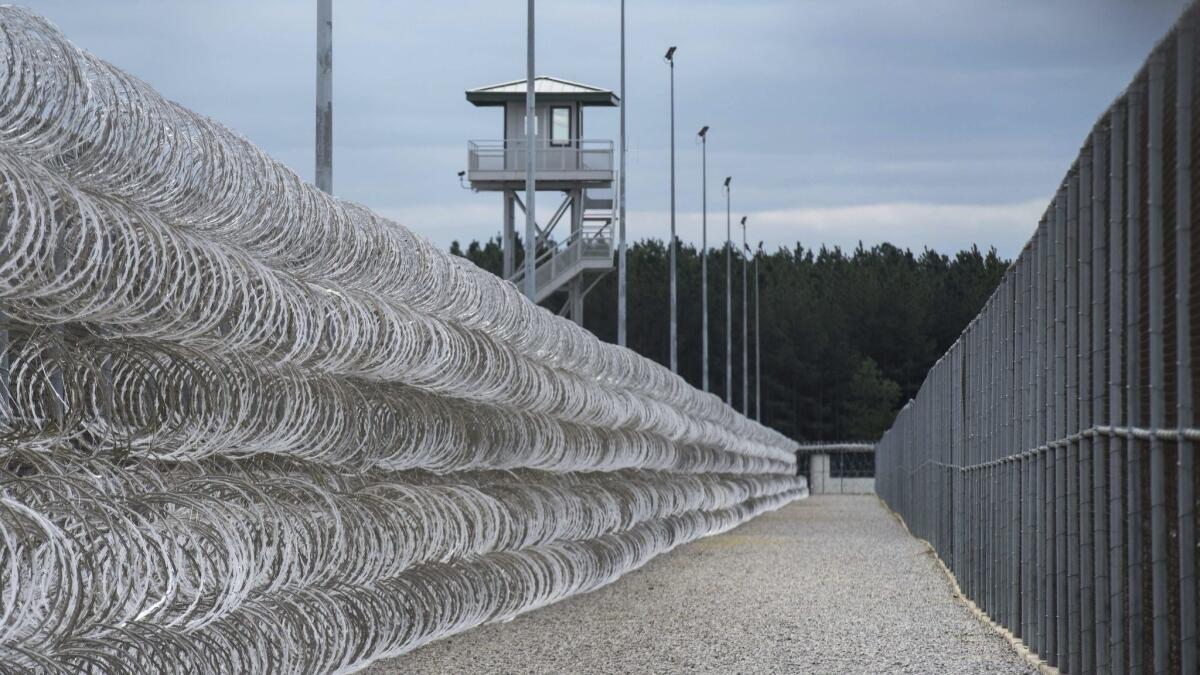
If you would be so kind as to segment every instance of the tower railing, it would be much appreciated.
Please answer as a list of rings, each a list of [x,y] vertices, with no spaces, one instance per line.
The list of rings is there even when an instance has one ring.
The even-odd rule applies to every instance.
[[[547,139],[535,139],[534,144],[535,166],[538,173],[595,173],[598,180],[611,180],[613,172],[613,144],[611,140],[574,139],[561,142],[553,142]],[[468,171],[473,179],[486,178],[487,174],[524,173],[527,163],[526,138],[495,140],[468,140]]]

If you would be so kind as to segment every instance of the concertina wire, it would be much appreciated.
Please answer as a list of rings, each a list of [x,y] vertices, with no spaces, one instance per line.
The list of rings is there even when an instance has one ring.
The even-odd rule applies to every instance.
[[[795,442],[752,421],[648,359],[610,344],[528,301],[511,285],[363,207],[329,197],[223,126],[167,101],[139,80],[72,45],[51,24],[23,9],[0,8],[0,670],[59,672],[349,672],[448,635],[600,587],[680,544],[722,531],[808,494],[795,472]]]

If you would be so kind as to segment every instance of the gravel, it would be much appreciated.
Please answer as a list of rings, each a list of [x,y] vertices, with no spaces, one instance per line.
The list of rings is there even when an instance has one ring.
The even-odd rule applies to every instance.
[[[507,623],[488,625],[433,643],[400,658],[378,662],[365,672],[373,675],[416,672],[426,673],[799,672],[844,673],[884,672],[1022,673],[1035,672],[1005,641],[954,598],[951,587],[922,543],[909,536],[874,496],[826,496],[808,498],[754,520],[730,532],[683,546],[604,588],[519,617]]]

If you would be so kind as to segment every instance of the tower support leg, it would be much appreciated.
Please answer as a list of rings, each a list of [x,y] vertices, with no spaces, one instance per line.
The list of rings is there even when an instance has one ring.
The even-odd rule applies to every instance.
[[[503,260],[502,268],[502,275],[504,279],[509,279],[514,275],[515,266],[515,192],[506,189],[503,193],[503,226],[501,243]]]
[[[584,278],[582,273],[571,280],[568,287],[570,310],[571,320],[581,327],[583,326],[584,298]]]

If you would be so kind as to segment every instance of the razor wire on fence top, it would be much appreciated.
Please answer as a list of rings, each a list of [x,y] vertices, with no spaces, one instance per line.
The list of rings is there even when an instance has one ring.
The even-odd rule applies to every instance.
[[[334,200],[228,130],[161,97],[147,85],[73,46],[52,25],[24,10],[2,7],[0,22],[0,669],[167,672],[315,672],[351,670],[441,637],[599,587],[676,545],[723,530],[807,494],[805,480],[794,477],[795,443],[739,414],[651,361],[609,344],[529,302],[512,286],[358,205]]]
[[[968,596],[1051,665],[1070,673],[1197,673],[1197,488],[1194,445],[1200,438],[1193,414],[1197,383],[1192,366],[1200,346],[1191,329],[1200,310],[1200,241],[1193,164],[1200,155],[1195,96],[1200,57],[1196,41],[1200,12],[1193,5],[1157,47],[1130,86],[1097,122],[1035,233],[984,308],[930,372],[921,388],[877,446],[876,490],[945,561]]]

